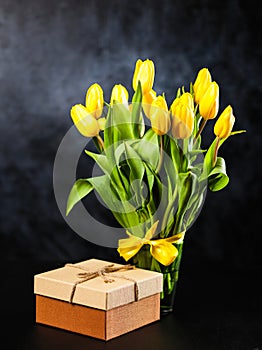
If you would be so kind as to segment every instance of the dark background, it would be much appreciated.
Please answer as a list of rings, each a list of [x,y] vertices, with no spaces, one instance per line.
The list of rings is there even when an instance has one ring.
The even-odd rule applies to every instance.
[[[260,20],[254,1],[162,1],[60,1],[42,0],[34,1],[0,0],[0,72],[1,146],[0,163],[1,169],[0,252],[3,260],[51,260],[64,261],[81,260],[91,255],[119,259],[115,250],[94,245],[79,237],[65,222],[56,204],[52,183],[53,164],[57,149],[63,137],[72,124],[69,112],[73,104],[83,102],[86,89],[94,82],[100,83],[104,90],[106,100],[109,100],[111,89],[115,83],[123,83],[132,94],[131,79],[136,59],[150,58],[155,62],[156,70],[155,88],[158,93],[165,91],[169,104],[173,98],[177,88],[194,80],[199,69],[208,67],[214,80],[220,85],[220,112],[228,103],[233,106],[236,119],[234,130],[246,129],[247,133],[230,138],[219,153],[226,159],[230,183],[223,191],[208,194],[200,216],[188,233],[185,245],[186,260],[192,264],[197,259],[229,264],[237,268],[262,266],[260,220],[261,168],[260,164],[261,128],[261,82],[260,78],[261,48],[258,31]],[[213,122],[209,123],[205,134],[212,132]]]
[[[97,1],[49,0],[0,0],[0,146],[0,189],[1,193],[0,230],[1,313],[5,312],[5,333],[8,345],[12,339],[17,339],[18,349],[49,349],[53,348],[84,349],[88,343],[92,348],[104,348],[102,344],[39,327],[32,333],[34,321],[33,275],[64,264],[84,260],[93,257],[115,261],[121,260],[115,249],[98,246],[81,238],[66,224],[58,208],[53,191],[53,165],[59,144],[72,124],[69,112],[72,105],[83,102],[86,89],[94,82],[101,83],[108,101],[113,84],[122,83],[132,93],[131,81],[135,60],[150,58],[156,63],[155,90],[159,93],[165,91],[169,104],[177,88],[194,80],[199,69],[206,66],[220,86],[220,111],[230,103],[233,107],[236,120],[234,130],[246,129],[247,133],[236,136],[225,143],[219,152],[226,160],[230,184],[223,190],[216,193],[208,192],[201,214],[186,236],[177,299],[176,313],[170,319],[134,335],[112,343],[115,349],[135,344],[137,349],[147,349],[152,339],[159,349],[166,340],[166,349],[172,349],[175,343],[179,349],[226,349],[238,350],[257,349],[261,344],[261,288],[259,283],[262,270],[260,197],[261,193],[261,45],[260,36],[261,16],[256,1],[233,0],[225,1],[190,0],[182,1],[151,1],[101,0]],[[98,216],[104,216],[104,211],[91,202],[90,207]],[[14,319],[18,325],[16,338],[9,335],[14,329]],[[207,138],[214,125],[211,121],[205,131]]]

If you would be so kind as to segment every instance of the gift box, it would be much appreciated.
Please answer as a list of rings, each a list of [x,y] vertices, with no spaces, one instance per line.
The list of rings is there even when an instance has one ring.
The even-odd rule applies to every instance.
[[[104,340],[108,340],[156,321],[160,320],[160,294],[162,290],[163,278],[161,273],[140,269],[130,265],[122,265],[96,259],[90,259],[76,264],[67,264],[63,267],[35,275],[34,280],[34,293],[36,297],[36,323],[43,324]]]

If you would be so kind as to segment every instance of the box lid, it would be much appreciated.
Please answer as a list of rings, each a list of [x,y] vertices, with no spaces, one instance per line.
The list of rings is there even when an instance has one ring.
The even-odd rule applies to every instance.
[[[60,268],[38,274],[34,276],[34,293],[41,295],[69,302],[70,300],[74,303],[104,310],[108,310],[144,298],[162,291],[163,277],[161,273],[138,268],[128,270],[116,271],[105,276],[113,280],[111,283],[106,283],[102,276],[98,276],[89,280],[82,282],[79,273],[90,272],[95,272],[113,263],[113,267],[123,267],[123,265],[96,259],[91,259],[74,264],[70,264]],[[136,296],[136,289],[138,292]]]

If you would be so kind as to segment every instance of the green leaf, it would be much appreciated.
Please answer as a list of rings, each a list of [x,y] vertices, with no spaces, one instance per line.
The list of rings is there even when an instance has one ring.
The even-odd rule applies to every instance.
[[[154,170],[156,169],[159,161],[159,146],[157,134],[151,129],[149,129],[145,134],[142,139],[132,145],[135,151],[136,151],[143,161],[150,165]]]
[[[188,90],[190,90],[190,94],[194,97],[194,91],[193,84],[194,83],[190,82],[190,87],[189,85],[190,89]]]
[[[193,222],[200,209],[201,205],[203,204],[204,198],[204,190],[203,192],[199,192],[193,205],[187,212],[186,215],[186,220],[185,227],[188,228]]]
[[[94,144],[99,152],[100,153],[104,152],[103,151],[103,149],[100,143],[99,142],[97,137],[93,137],[92,139]]]
[[[201,178],[201,180],[206,180],[212,170],[213,166],[213,162],[215,150],[217,142],[217,138],[215,138],[208,150],[204,158],[203,167],[203,172]]]
[[[107,118],[106,122],[106,126],[104,132],[104,148],[105,146],[104,153],[108,160],[108,164],[111,164],[111,168],[113,168],[114,167],[116,163],[115,158],[115,151],[122,139],[121,140],[121,135],[117,127],[114,125],[113,121],[113,117],[112,108],[110,107]]]
[[[67,201],[66,216],[67,216],[74,206],[78,202],[92,191],[94,187],[93,186],[89,181],[89,179],[78,179],[74,184],[69,194],[68,200]]]
[[[141,159],[137,153],[129,144],[125,142],[126,161],[129,166],[130,170],[130,178],[129,180],[131,185],[131,189],[132,189],[135,195],[137,200],[137,204],[140,205],[142,204],[142,179],[144,175],[145,169],[144,165]]]
[[[160,194],[158,194],[159,188],[161,188],[161,184],[158,186],[155,184],[160,183],[154,171],[147,163],[144,163],[146,176],[147,184],[147,188],[148,192],[147,197],[147,202],[146,207],[149,214],[149,218],[151,219],[151,224],[149,228],[153,225],[154,221],[153,218],[154,212],[155,214],[157,203],[156,197],[157,199],[161,197],[161,193],[162,191],[160,189]]]
[[[132,99],[132,103],[142,103],[142,90],[141,83],[139,80],[138,83],[137,88],[134,94]]]
[[[174,191],[175,187],[177,186],[178,174],[177,169],[174,163],[169,157],[166,157],[164,163],[164,167],[166,175],[168,186],[168,192],[170,192],[171,196]]]
[[[214,166],[213,163],[215,151],[217,143],[218,138],[215,138],[208,150],[205,156],[204,161],[203,172],[203,176],[201,176],[205,179],[208,177]],[[228,139],[228,137],[226,138],[220,139],[219,141],[218,150],[224,142]],[[246,131],[242,130],[240,131],[232,132],[229,137]]]
[[[111,180],[112,190],[114,189],[115,193],[121,198],[127,198],[128,196],[126,192],[128,188],[128,182],[124,175],[121,172],[121,171],[117,165],[113,166],[112,162],[109,162],[107,157],[104,155],[93,153],[89,151],[85,150],[85,153],[95,160],[95,161],[104,172]]]
[[[222,189],[228,185],[229,179],[226,172],[226,165],[225,160],[221,157],[217,157],[215,166],[213,163],[214,161],[214,156],[216,149],[218,139],[216,138],[211,145],[208,150],[205,156],[204,161],[203,168],[203,172],[200,178],[201,181],[205,181],[207,178],[210,191],[218,191]],[[224,143],[227,138],[219,140],[218,150],[223,143]],[[229,137],[246,131],[242,130],[240,131],[232,132]]]
[[[118,193],[115,192],[115,187],[111,186],[112,184],[109,177],[104,175],[88,179],[93,186],[93,187],[107,207],[112,213],[116,219],[122,227],[129,227],[130,225],[127,213],[131,213],[128,215],[132,215],[135,210],[129,202],[124,200],[123,198],[119,198]],[[120,189],[118,186],[117,190],[119,191]]]
[[[104,175],[91,178],[90,177],[89,181],[97,192],[101,198],[111,211],[117,209],[117,204],[119,200],[116,195],[111,186],[110,179],[107,175]]]
[[[135,137],[138,138],[141,136],[141,132],[144,127],[143,123],[142,108],[142,90],[140,81],[138,81],[138,85],[136,90],[133,96],[132,101],[132,109],[131,118],[133,125],[133,132]]]
[[[201,154],[207,152],[207,150],[205,149],[194,149],[190,151],[190,155],[196,155]]]
[[[191,170],[192,180],[191,194],[188,200],[187,206],[187,210],[192,207],[196,200],[198,199],[200,191],[201,190],[199,181],[197,176],[198,175],[194,174]]]
[[[185,213],[183,216],[183,224],[185,229],[187,229],[192,222],[194,221],[195,217],[198,213],[198,211],[203,202],[204,198],[204,194],[206,190],[206,186],[207,187],[205,182],[200,182],[199,179],[198,171],[199,170],[194,167],[191,169],[193,178],[192,177],[193,183],[192,190],[190,198],[189,198]]]
[[[129,198],[130,196],[130,192],[129,188],[130,186],[128,181],[118,165],[114,165],[116,166],[112,169],[112,171],[110,175],[111,184],[112,184],[114,188],[116,193],[117,193],[120,200],[125,200]]]
[[[169,138],[170,146],[170,156],[172,160],[177,172],[180,170],[181,166],[181,150],[177,143],[175,139],[171,138]]]
[[[155,174],[152,169],[148,164],[148,163],[145,162],[144,164],[146,172],[148,188],[149,193],[153,192],[152,191],[155,179]]]
[[[87,150],[85,150],[85,153],[93,159],[104,172],[105,174],[110,175],[112,170],[112,165],[108,162],[108,158],[105,155],[99,154],[94,153]]]
[[[130,174],[131,172],[130,179],[131,180],[132,180],[139,179],[141,182],[143,177],[145,169],[142,161],[140,157],[136,151],[126,142],[125,141],[125,145],[126,159],[128,164],[130,168]]]
[[[212,171],[210,173],[208,179],[208,184],[211,191],[218,191],[222,189],[227,186],[228,182],[229,182],[229,178],[226,173],[226,166],[225,161],[222,157],[218,157],[217,160],[216,164]]]
[[[121,162],[126,159],[125,146],[127,144],[132,147],[134,148],[133,145],[134,144],[139,142],[139,140],[127,140],[124,142],[119,143],[115,150],[115,160],[117,165],[120,165]]]
[[[109,147],[114,143],[114,139],[113,134],[114,128],[112,124],[112,109],[110,105],[108,109],[108,114],[107,114],[105,127],[104,134],[104,144],[105,150]]]
[[[129,228],[135,225],[136,229],[136,233],[142,237],[145,231],[140,226],[139,216],[135,208],[132,204],[130,200],[126,200],[123,196],[121,198],[122,192],[120,185],[117,188],[118,193],[114,192],[116,188],[112,185],[111,179],[108,176],[104,175],[103,176],[95,177],[88,180],[92,185],[94,189],[98,194],[107,207],[112,213],[121,226],[125,228]]]
[[[119,103],[115,103],[112,108],[112,121],[113,131],[114,133],[114,129],[118,129],[119,135],[120,140],[126,140],[133,139],[135,138],[134,131],[134,125],[132,125],[131,114],[128,108],[123,104]]]
[[[194,191],[194,186],[193,175],[190,171],[186,173],[180,173],[179,176],[179,182],[178,187],[179,191],[178,196],[178,207],[176,215],[174,233],[178,233],[181,229],[185,229],[182,226],[183,221],[183,217],[185,214],[188,205],[189,199]]]

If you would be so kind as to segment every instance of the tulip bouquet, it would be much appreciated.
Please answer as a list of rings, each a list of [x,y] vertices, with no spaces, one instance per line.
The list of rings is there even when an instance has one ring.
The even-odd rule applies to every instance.
[[[77,179],[70,191],[67,203],[67,216],[77,202],[95,190],[126,232],[127,237],[119,240],[118,252],[126,261],[131,260],[137,267],[155,270],[163,273],[163,291],[161,297],[161,307],[165,310],[171,310],[176,286],[185,233],[197,218],[205,198],[206,189],[217,191],[223,189],[228,183],[225,160],[218,155],[220,147],[229,137],[243,131],[231,132],[235,121],[232,106],[227,106],[221,113],[214,126],[214,140],[206,150],[202,146],[202,132],[207,122],[217,117],[219,106],[219,86],[212,78],[208,69],[204,68],[199,71],[194,82],[189,83],[188,89],[180,87],[174,95],[172,103],[168,106],[164,93],[158,95],[153,88],[155,73],[154,63],[148,59],[144,61],[139,59],[136,63],[133,76],[133,93],[130,103],[128,90],[122,84],[114,85],[109,102],[104,101],[102,88],[97,84],[91,85],[87,91],[85,105],[77,104],[71,108],[71,117],[76,127],[82,135],[92,138],[97,148],[97,152],[85,151],[88,156],[92,158],[102,171],[100,176]]]

